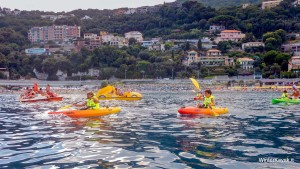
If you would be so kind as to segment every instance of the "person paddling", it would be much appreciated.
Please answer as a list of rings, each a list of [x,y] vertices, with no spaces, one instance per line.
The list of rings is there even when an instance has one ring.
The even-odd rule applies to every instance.
[[[215,100],[213,95],[212,94],[211,90],[207,89],[209,90],[205,90],[204,95],[204,96],[202,95],[197,98],[197,100],[202,100],[204,101],[203,104],[198,104],[197,107],[200,108],[211,108],[211,109],[215,107]]]
[[[87,100],[81,104],[75,104],[77,103],[73,104],[73,105],[77,107],[82,107],[81,110],[91,109],[96,110],[98,110],[100,108],[99,101],[96,97],[95,97],[93,92],[88,92],[87,95]],[[84,108],[83,106],[85,106]]]
[[[300,93],[296,86],[293,86],[293,88],[292,86],[293,92],[291,96],[292,99],[299,99]]]

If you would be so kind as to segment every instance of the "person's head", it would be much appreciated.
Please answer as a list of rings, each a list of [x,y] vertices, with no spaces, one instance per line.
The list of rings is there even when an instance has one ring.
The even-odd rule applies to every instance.
[[[282,92],[287,93],[287,90],[285,90]]]
[[[89,98],[89,99],[93,97],[94,95],[94,93],[92,92],[88,92],[87,94],[87,98]]]
[[[205,89],[204,95],[205,93],[205,97],[210,97],[212,93],[211,90],[207,89],[206,91]]]
[[[41,90],[42,90],[42,88],[38,89]]]

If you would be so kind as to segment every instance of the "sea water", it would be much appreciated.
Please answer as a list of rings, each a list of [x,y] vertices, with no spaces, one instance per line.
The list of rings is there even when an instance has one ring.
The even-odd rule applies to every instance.
[[[101,117],[87,118],[71,118],[59,115],[49,116],[47,113],[65,105],[83,99],[86,95],[74,94],[64,95],[64,102],[22,103],[17,102],[18,95],[10,94],[0,96],[0,168],[132,168],[168,168],[172,169],[191,168],[226,168],[230,169],[272,168],[300,168],[300,105],[271,105],[271,98],[278,97],[279,93],[245,92],[218,92],[214,93],[218,105],[229,109],[229,113],[218,117],[192,116],[181,116],[176,111],[183,106],[194,106],[198,103],[193,100],[194,95],[193,91],[148,91],[143,94],[144,98],[138,101],[101,101],[101,106],[120,106],[123,110],[118,114]]]

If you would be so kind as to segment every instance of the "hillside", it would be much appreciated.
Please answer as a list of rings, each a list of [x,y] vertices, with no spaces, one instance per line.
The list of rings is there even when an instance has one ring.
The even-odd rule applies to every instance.
[[[205,6],[209,6],[215,8],[229,7],[234,6],[239,6],[246,3],[257,4],[261,3],[262,0],[195,0],[197,1],[205,5]],[[187,1],[190,1],[188,0],[178,0],[183,3]]]

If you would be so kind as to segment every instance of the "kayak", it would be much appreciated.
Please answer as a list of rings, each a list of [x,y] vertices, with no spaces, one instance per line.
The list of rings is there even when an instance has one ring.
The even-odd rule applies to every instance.
[[[66,115],[70,117],[80,118],[81,117],[89,117],[104,116],[106,115],[119,113],[121,110],[121,108],[119,107],[111,107],[105,108],[107,107],[102,107],[98,110],[94,110],[90,109],[86,110],[71,110],[69,109],[61,110],[54,112],[50,112],[47,114],[61,114]]]
[[[62,97],[52,97],[48,98],[44,97],[46,98],[38,98],[26,99],[22,99],[21,97],[20,102],[29,102],[29,103],[33,102],[48,101],[60,101],[64,98]]]
[[[113,100],[111,99],[117,100],[121,100],[132,101],[141,100],[143,96],[142,95],[141,93],[128,91],[122,92],[117,88],[109,85],[101,89],[96,93],[96,97],[100,100]]]
[[[123,96],[115,97],[107,97],[101,96],[97,99],[102,100],[120,100],[133,101],[140,100],[143,98],[141,97],[121,97]]]
[[[218,107],[212,109],[208,108],[204,108],[190,107],[183,107],[181,108],[177,111],[181,114],[198,115],[212,115],[216,114],[221,115],[219,114],[224,114],[228,113],[228,108],[224,108]]]
[[[300,99],[296,99],[282,98],[275,98],[277,99],[272,99],[272,104],[283,103],[300,104],[298,103],[300,103]]]

